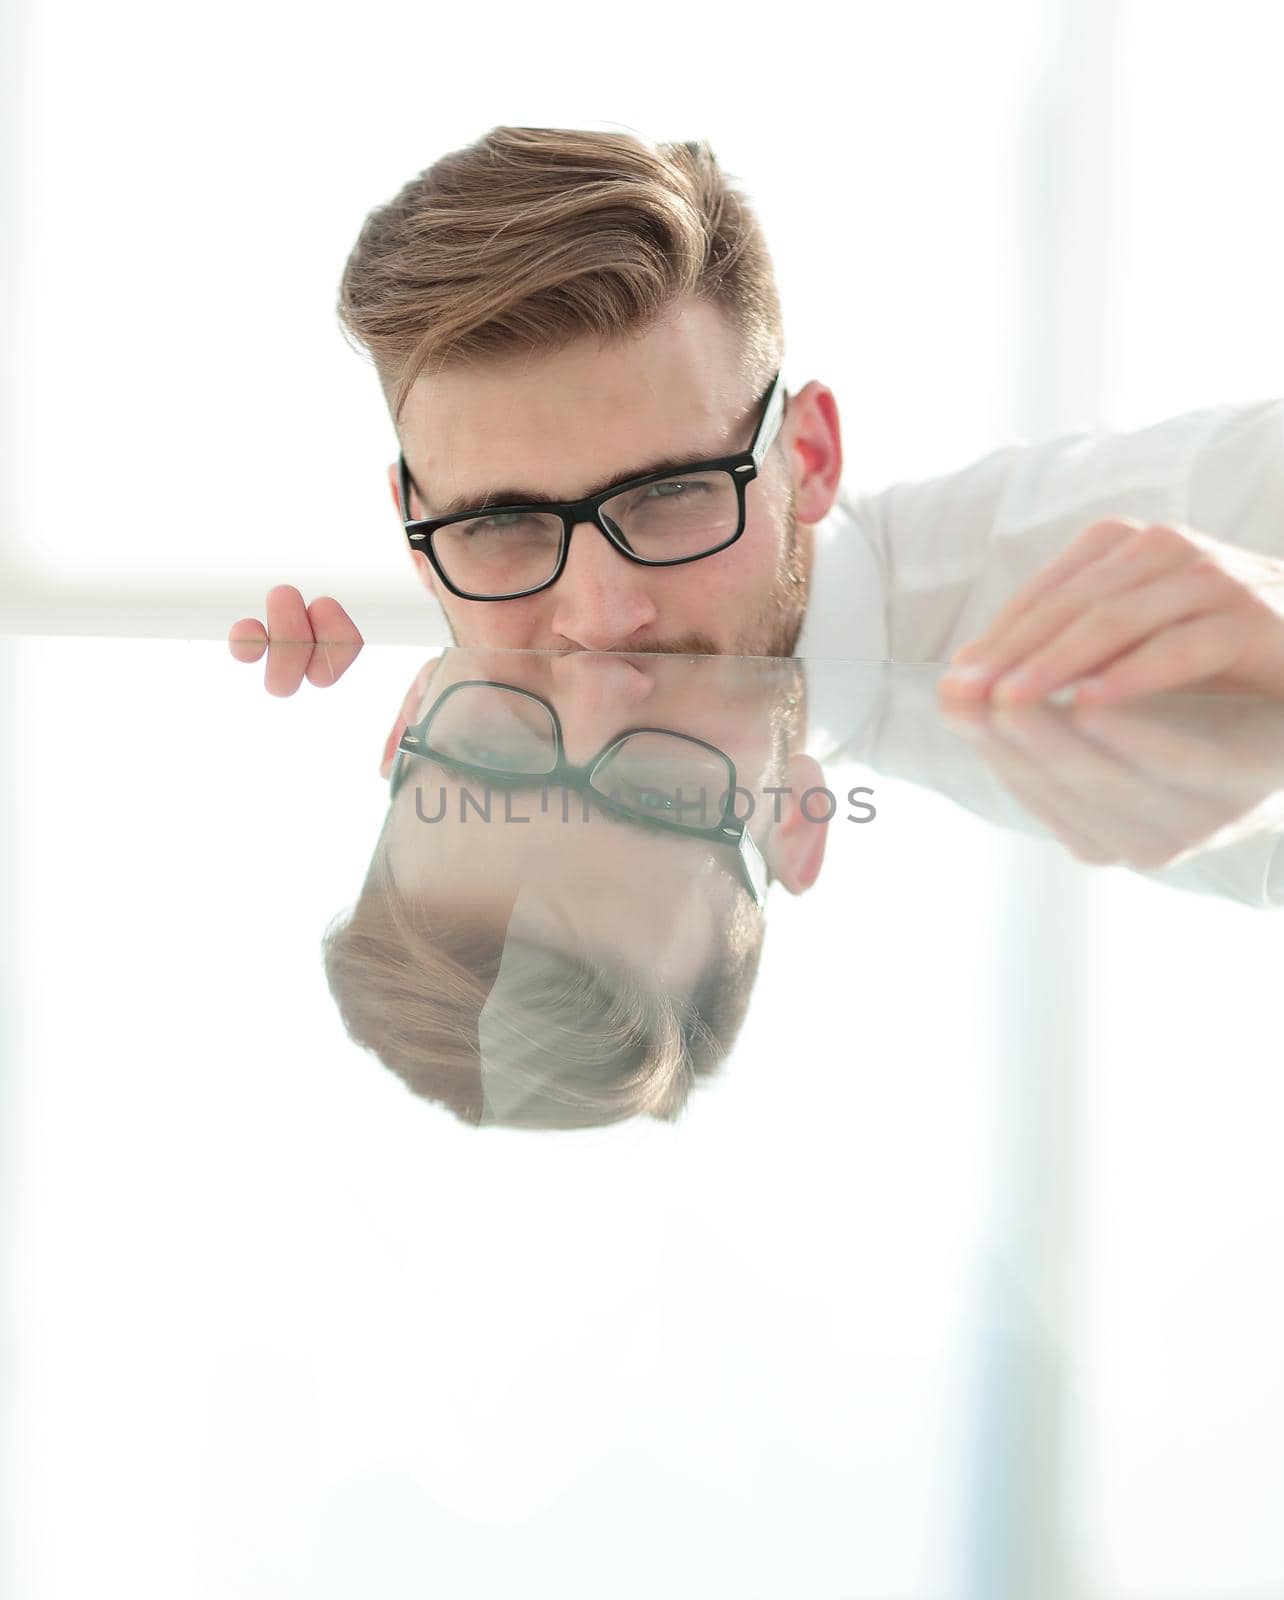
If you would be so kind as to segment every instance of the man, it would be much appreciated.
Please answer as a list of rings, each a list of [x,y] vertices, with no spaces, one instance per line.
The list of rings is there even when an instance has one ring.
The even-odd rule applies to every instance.
[[[853,502],[843,496],[839,416],[832,391],[815,380],[786,396],[776,383],[784,340],[770,259],[757,221],[702,142],[651,147],[625,134],[501,127],[429,168],[368,218],[343,274],[340,313],[350,337],[371,354],[402,444],[388,480],[418,576],[440,604],[457,645],[532,649],[954,658],[941,689],[962,699],[1031,703],[1076,684],[1075,699],[1091,705],[1192,685],[1284,693],[1284,404],[1207,411],[1134,435],[1003,451],[960,474]],[[267,625],[245,618],[229,635],[236,654],[253,660],[270,638],[348,643],[360,636],[340,605],[281,585],[269,594]],[[331,671],[318,654],[307,675],[323,683]]]

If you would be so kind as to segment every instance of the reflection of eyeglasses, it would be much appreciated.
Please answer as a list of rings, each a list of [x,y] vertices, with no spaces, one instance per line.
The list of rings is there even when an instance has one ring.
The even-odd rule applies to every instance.
[[[446,588],[459,598],[497,601],[533,594],[554,584],[564,569],[574,528],[590,521],[625,558],[647,566],[671,566],[701,559],[733,544],[745,530],[745,486],[756,476],[784,418],[785,392],[778,372],[762,400],[763,409],[752,443],[746,451],[715,459],[680,465],[670,463],[643,476],[616,482],[577,502],[537,501],[484,506],[429,519],[408,519],[411,481],[404,455],[399,456],[399,494],[406,535],[412,551],[424,551]]]
[[[567,761],[562,730],[555,708],[541,696],[510,685],[473,680],[447,687],[425,717],[402,734],[390,781],[391,799],[396,797],[410,768],[409,755],[423,756],[453,770],[511,786],[552,786],[591,793],[603,808],[627,820],[735,847],[743,880],[760,908],[766,902],[766,864],[746,825],[735,813],[736,769],[730,758],[715,746],[692,736],[661,728],[639,727],[615,735],[590,762],[579,765]],[[698,799],[701,823],[689,822],[681,813],[694,809]],[[706,797],[714,796],[714,820],[706,822]]]

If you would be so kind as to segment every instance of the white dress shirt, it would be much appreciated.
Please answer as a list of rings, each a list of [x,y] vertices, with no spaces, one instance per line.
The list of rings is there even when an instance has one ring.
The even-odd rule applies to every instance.
[[[932,787],[999,825],[1041,832],[984,764],[947,732],[934,712],[936,668],[910,675],[878,667],[825,670],[824,659],[944,663],[959,646],[982,633],[1008,598],[1094,521],[1121,516],[1185,526],[1230,543],[1284,557],[1284,399],[1202,409],[1132,433],[1069,436],[1038,444],[1009,446],[955,473],[870,494],[844,495],[816,532],[810,603],[796,650],[808,658],[808,747],[823,760],[853,761]],[[1153,875],[1262,906],[1284,904],[1284,848],[1278,838],[1257,838]]]
[[[1196,410],[1132,433],[1071,435],[1042,443],[1006,447],[957,472],[868,494],[842,493],[833,511],[815,530],[811,599],[796,649],[798,656],[941,661],[986,628],[1007,598],[1093,522],[1119,516],[1183,525],[1234,544],[1284,556],[1284,399]]]

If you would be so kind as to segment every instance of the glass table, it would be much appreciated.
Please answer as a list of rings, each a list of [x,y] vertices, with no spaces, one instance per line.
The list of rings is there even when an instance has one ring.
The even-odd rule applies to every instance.
[[[1002,717],[943,713],[933,664],[363,649],[332,686],[278,695],[213,642],[0,639],[4,907],[3,1590],[20,1597],[637,1597],[1224,1600],[1284,1593],[1284,1190],[1279,1153],[1284,1064],[1284,706],[1246,697],[1176,696],[1084,720],[1061,706]]]

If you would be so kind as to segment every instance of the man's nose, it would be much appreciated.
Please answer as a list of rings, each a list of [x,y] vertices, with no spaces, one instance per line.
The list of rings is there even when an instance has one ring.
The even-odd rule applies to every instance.
[[[592,522],[582,522],[572,530],[565,568],[551,592],[555,601],[552,624],[554,633],[574,646],[589,650],[618,650],[636,646],[637,636],[656,621],[657,611],[650,593],[650,569],[626,559]]]
[[[575,650],[558,653],[551,662],[550,673],[556,686],[555,701],[568,760],[582,765],[607,746],[616,734],[647,719],[640,716],[639,707],[650,699],[656,687],[648,662],[653,660],[618,651],[598,652]]]

